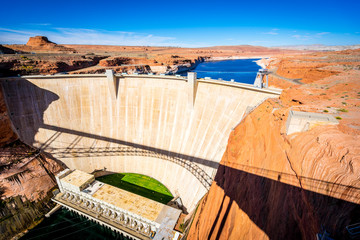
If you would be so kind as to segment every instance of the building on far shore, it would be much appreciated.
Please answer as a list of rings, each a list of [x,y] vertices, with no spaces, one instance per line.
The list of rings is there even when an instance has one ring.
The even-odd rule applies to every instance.
[[[53,201],[79,214],[97,222],[102,225],[133,239],[154,239],[163,240],[177,239],[180,235],[174,228],[182,211],[152,200],[121,189],[95,180],[94,175],[78,170],[65,169],[56,176],[57,183],[60,191],[53,199]]]

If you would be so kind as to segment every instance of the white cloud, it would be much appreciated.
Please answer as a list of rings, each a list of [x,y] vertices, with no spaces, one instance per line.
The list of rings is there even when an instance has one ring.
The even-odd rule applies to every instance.
[[[0,43],[21,44],[25,44],[30,36],[40,35],[47,36],[50,41],[61,44],[86,44],[109,45],[124,45],[153,46],[180,46],[175,42],[176,38],[164,36],[159,36],[151,34],[130,32],[86,29],[66,28],[53,28],[49,30],[33,30],[25,31],[13,29],[0,28]]]
[[[295,38],[299,40],[307,41],[313,38],[309,35],[305,35],[295,34],[297,35],[293,35],[290,37]]]
[[[34,34],[34,32],[23,31],[19,30],[4,28],[0,28],[0,32],[8,32],[12,33],[25,34]]]
[[[261,45],[270,43],[270,41],[266,41],[257,40],[249,42],[250,45]]]
[[[321,36],[326,35],[331,33],[329,32],[319,32],[321,33],[317,33],[316,36]]]
[[[320,32],[318,33],[314,33],[310,34],[310,33],[301,34],[297,34],[290,36],[293,38],[295,38],[299,40],[306,41],[320,38],[325,35],[330,34],[330,32]]]
[[[279,33],[277,32],[281,29],[274,28],[272,29],[271,30],[267,32],[263,32],[262,34],[273,35],[278,35]]]
[[[25,25],[36,26],[49,26],[53,24],[49,23],[25,23]]]
[[[278,35],[278,33],[274,31],[268,31],[270,32],[265,32],[262,34],[274,35]]]

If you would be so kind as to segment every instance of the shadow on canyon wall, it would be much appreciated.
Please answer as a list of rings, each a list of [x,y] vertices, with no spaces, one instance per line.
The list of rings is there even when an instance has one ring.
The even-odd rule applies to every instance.
[[[21,140],[30,145],[33,145],[35,141],[35,136],[40,127],[44,125],[44,113],[51,104],[59,99],[58,95],[45,89],[39,87],[25,79],[17,78],[8,78],[0,81],[6,101],[11,120]]]
[[[48,90],[39,87],[25,79],[19,78],[8,78],[0,82],[3,88],[7,102],[8,108],[12,122],[22,140],[32,146],[35,142],[35,136],[41,127],[56,132],[44,142],[40,143],[40,149],[44,151],[48,157],[55,159],[81,157],[108,156],[143,156],[154,157],[173,162],[189,170],[203,185],[207,189],[209,189],[213,179],[201,168],[197,165],[204,165],[215,169],[219,166],[217,162],[201,158],[148,146],[94,134],[56,126],[44,123],[44,113],[53,102],[59,100],[60,96]],[[68,143],[68,146],[64,148],[54,148],[50,145],[63,133],[69,134],[73,136],[72,141]],[[94,140],[94,146],[88,147],[84,147],[80,142],[82,138],[89,138]],[[119,145],[119,147],[96,147],[96,140]],[[58,115],[59,119],[63,117],[65,122],[69,116],[64,116]]]
[[[74,158],[79,157],[114,156],[142,156],[158,158],[172,162],[183,167],[192,173],[202,184],[209,191],[213,179],[201,168],[197,165],[203,165],[217,169],[218,163],[214,161],[179,153],[144,145],[98,135],[65,128],[44,124],[40,127],[51,130],[56,132],[40,147],[45,151],[49,150],[54,158]],[[52,148],[51,143],[55,141],[63,133],[74,135],[73,141],[65,148]],[[83,137],[93,139],[95,146],[96,141],[102,141],[104,142],[118,144],[118,147],[85,147],[79,143]]]
[[[41,144],[44,151],[50,150],[55,158],[62,158],[79,156],[84,157],[114,155],[147,156],[156,157],[171,161],[182,166],[192,172],[205,187],[209,189],[212,179],[197,165],[202,165],[219,169],[215,179],[217,185],[225,191],[225,197],[229,197],[232,202],[228,205],[223,203],[219,208],[226,209],[224,216],[217,216],[210,231],[210,237],[214,235],[219,238],[221,233],[214,230],[217,224],[222,230],[230,213],[231,204],[235,203],[244,212],[248,215],[250,219],[272,239],[314,239],[316,233],[321,232],[321,225],[337,239],[343,239],[346,235],[346,226],[356,222],[360,222],[360,209],[359,205],[293,186],[281,182],[281,177],[277,181],[266,177],[266,173],[262,176],[242,170],[220,165],[216,162],[183,154],[125,141],[51,125],[44,123],[44,113],[52,103],[60,98],[56,93],[38,87],[25,79],[14,78],[13,80],[1,80],[1,84],[4,89],[11,119],[23,141],[29,144],[34,144],[36,134],[40,128],[52,130],[56,133]],[[80,144],[81,138],[87,138],[122,145],[115,148],[84,147]],[[59,137],[62,133],[72,134],[74,137],[67,147],[57,149],[51,148],[51,143]],[[313,184],[333,184],[314,179]],[[284,173],[279,176],[286,177]]]
[[[324,228],[336,239],[347,239],[347,235],[346,226],[351,224],[360,222],[360,205],[307,190],[264,177],[229,167],[220,164],[217,174],[215,178],[216,185],[223,189],[224,193],[224,198],[221,205],[215,220],[212,225],[209,235],[209,239],[219,239],[222,232],[230,229],[223,229],[227,219],[234,218],[234,212],[230,211],[233,204],[236,204],[251,220],[255,224],[271,239],[315,239],[317,233],[321,233]],[[224,204],[225,197],[231,198],[228,205]],[[348,192],[353,190],[357,193],[359,189],[352,189],[349,187]],[[216,226],[220,226],[219,231],[214,231]],[[221,210],[225,210],[225,214],[220,216]],[[329,184],[327,181],[323,184]]]

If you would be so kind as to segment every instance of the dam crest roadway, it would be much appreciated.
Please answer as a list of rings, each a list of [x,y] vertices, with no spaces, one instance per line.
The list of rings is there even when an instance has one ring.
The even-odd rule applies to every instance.
[[[225,150],[230,132],[250,110],[269,98],[276,98],[281,94],[280,90],[265,88],[257,88],[252,85],[208,79],[197,79],[195,73],[189,73],[188,77],[145,75],[114,75],[111,71],[104,74],[26,76],[0,79],[9,113],[15,129],[23,142],[39,148],[61,161],[70,169],[77,169],[88,173],[105,168],[112,172],[132,172],[149,176],[161,182],[175,195],[180,197],[188,212],[193,211],[197,203],[207,192],[215,176],[220,161]]]

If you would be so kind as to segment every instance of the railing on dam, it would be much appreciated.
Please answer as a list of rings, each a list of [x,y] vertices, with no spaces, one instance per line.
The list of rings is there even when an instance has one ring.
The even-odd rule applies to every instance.
[[[195,84],[199,82],[211,84],[215,84],[237,88],[241,88],[249,90],[280,95],[282,91],[281,89],[271,88],[260,88],[256,87],[252,84],[242,83],[238,82],[234,82],[223,80],[214,79],[200,78],[196,78]],[[188,82],[189,78],[184,76],[176,75],[160,75],[138,74],[116,74],[111,72],[115,78],[127,78],[131,79],[132,78],[155,79],[159,79]],[[21,78],[32,79],[40,79],[38,78],[47,79],[60,79],[65,77],[68,78],[84,78],[92,77],[96,78],[109,76],[105,74],[70,74],[66,75],[60,74],[56,74],[54,75],[37,75],[21,76]],[[12,78],[7,78],[10,79]]]

